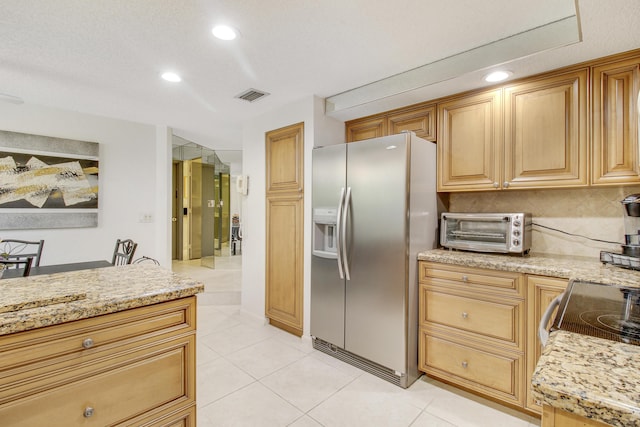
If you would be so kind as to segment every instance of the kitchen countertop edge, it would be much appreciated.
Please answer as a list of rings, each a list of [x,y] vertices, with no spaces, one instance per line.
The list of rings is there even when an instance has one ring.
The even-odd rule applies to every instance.
[[[85,270],[21,278],[0,280],[0,304],[9,306],[8,311],[0,314],[0,336],[98,316],[192,296],[204,291],[204,285],[197,281],[175,273],[158,266],[138,264],[132,265]],[[35,294],[40,295],[40,299],[45,301],[41,306],[11,310],[11,306],[23,295],[31,297]],[[75,299],[71,298],[67,301],[58,302],[55,297],[60,294],[77,295]],[[45,302],[51,296],[50,304]]]

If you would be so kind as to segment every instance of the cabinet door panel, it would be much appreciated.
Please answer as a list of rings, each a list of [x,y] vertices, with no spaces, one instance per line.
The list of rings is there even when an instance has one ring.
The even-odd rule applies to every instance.
[[[526,390],[526,407],[532,411],[541,412],[541,407],[532,396],[530,384],[538,360],[541,354],[541,345],[538,336],[538,326],[543,315],[546,309],[554,298],[565,290],[568,283],[568,279],[563,279],[539,276],[527,276],[527,285],[528,295],[527,299],[528,309],[527,347]]]
[[[299,330],[299,336],[302,331],[302,320],[303,260],[301,255],[303,251],[303,201],[302,196],[296,195],[291,197],[267,198],[267,232],[266,239],[267,243],[266,294],[265,309],[267,317]]]
[[[346,123],[346,142],[353,142],[387,135],[386,119],[382,116],[377,117],[369,117],[352,121]]]
[[[501,90],[483,93],[438,104],[437,146],[438,158],[438,191],[465,191],[494,189],[499,180],[500,154],[502,147]]]
[[[504,188],[570,187],[588,185],[587,114],[587,70],[580,71],[516,85],[505,88],[505,140],[504,149],[505,155]]]
[[[640,171],[638,147],[638,111],[637,106],[640,87],[640,62],[635,59],[593,67],[593,160],[592,181],[593,185],[620,184],[637,184],[640,180]]]
[[[389,134],[397,134],[406,131],[412,131],[416,133],[416,136],[432,141],[436,141],[436,110],[435,105],[436,104],[411,110],[404,110],[401,112],[390,113],[388,117],[388,127]]]
[[[266,161],[267,195],[274,192],[282,192],[303,191],[303,171],[304,127],[303,122],[295,125],[272,131],[267,133],[266,140]]]

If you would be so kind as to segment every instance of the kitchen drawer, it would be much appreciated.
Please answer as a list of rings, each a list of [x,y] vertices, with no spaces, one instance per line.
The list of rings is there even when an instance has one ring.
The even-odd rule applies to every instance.
[[[429,322],[442,325],[477,334],[501,341],[516,348],[520,348],[522,339],[521,321],[524,307],[524,300],[503,299],[499,300],[481,299],[477,297],[464,296],[443,292],[438,292],[421,284],[420,298],[421,316],[420,320],[422,324]]]
[[[169,332],[189,332],[195,330],[195,297],[186,298],[81,320],[0,337],[0,384],[6,370],[48,359],[77,352],[89,353],[98,351],[105,347],[121,345],[125,342],[163,334]]]
[[[521,383],[522,355],[506,353],[495,353],[470,347],[448,339],[430,335],[421,329],[420,336],[420,347],[421,351],[419,359],[420,369],[428,374],[442,379],[500,399],[509,403],[521,405],[522,401]]]
[[[150,413],[174,406],[178,409],[195,404],[195,372],[188,371],[195,369],[195,335],[191,334],[142,348],[134,352],[115,355],[110,360],[110,369],[104,370],[97,368],[94,374],[52,389],[44,389],[37,393],[0,405],[0,419],[4,425],[19,426],[106,426],[120,423],[135,424],[134,418],[148,418]],[[178,419],[165,425],[180,425]],[[90,407],[93,413],[87,417]]]
[[[427,262],[423,261],[420,264],[420,283],[429,283],[432,281],[442,284],[470,289],[483,289],[483,292],[490,292],[507,296],[524,297],[525,291],[521,274],[516,273],[465,267],[454,265]]]
[[[196,422],[196,406],[194,405],[186,409],[183,409],[179,411],[172,410],[166,415],[162,415],[154,416],[153,419],[136,419],[136,425],[143,427],[196,427],[197,423]]]

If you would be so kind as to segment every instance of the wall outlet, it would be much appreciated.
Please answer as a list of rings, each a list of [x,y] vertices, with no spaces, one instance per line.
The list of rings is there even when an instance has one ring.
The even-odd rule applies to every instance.
[[[140,213],[139,222],[142,223],[152,223],[153,221],[153,215],[150,213],[142,213],[141,215]]]

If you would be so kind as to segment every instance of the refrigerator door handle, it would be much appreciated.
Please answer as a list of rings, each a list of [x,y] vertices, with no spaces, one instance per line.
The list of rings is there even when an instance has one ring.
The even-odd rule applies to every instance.
[[[339,275],[340,279],[344,279],[343,266],[341,245],[342,235],[341,230],[341,226],[343,210],[343,205],[345,197],[345,189],[346,188],[342,187],[341,192],[340,199],[337,210],[336,226],[336,230],[337,236],[336,235],[337,243],[336,247],[337,253],[337,260]]]
[[[347,226],[348,214],[350,209],[351,191],[351,187],[347,187],[346,195],[343,206],[343,212],[341,228],[341,241],[342,247],[341,252],[341,256],[343,260],[344,272],[346,280],[349,281],[350,279],[350,275],[348,259],[347,246]]]

